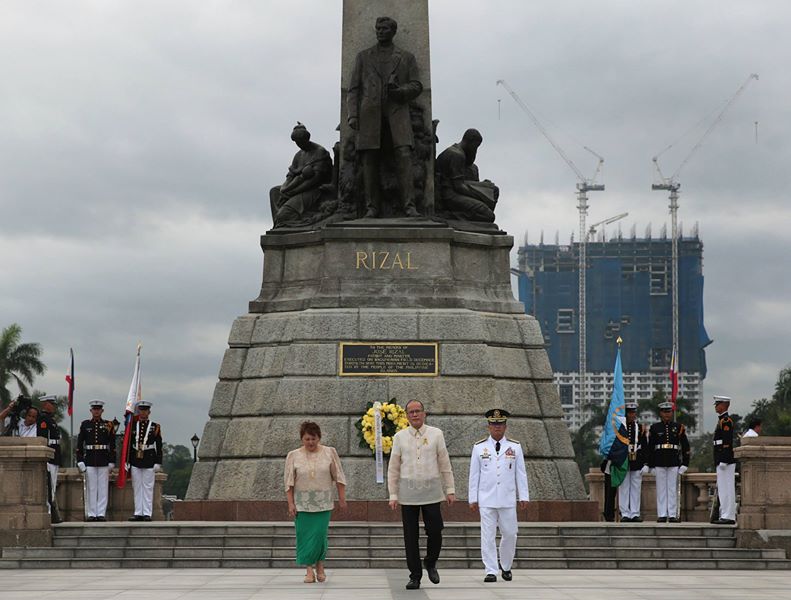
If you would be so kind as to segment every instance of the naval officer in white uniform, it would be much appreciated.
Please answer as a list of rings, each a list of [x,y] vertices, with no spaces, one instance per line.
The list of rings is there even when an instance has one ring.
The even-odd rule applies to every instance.
[[[483,582],[491,583],[497,581],[498,555],[496,543],[496,531],[499,526],[501,536],[499,551],[499,563],[504,581],[512,581],[511,569],[515,553],[518,527],[517,520],[517,498],[521,508],[525,508],[529,499],[528,483],[523,451],[519,441],[505,438],[507,419],[511,414],[501,409],[493,409],[486,412],[490,435],[475,444],[472,451],[469,480],[469,503],[472,510],[479,510],[481,521],[481,552],[486,574]]]

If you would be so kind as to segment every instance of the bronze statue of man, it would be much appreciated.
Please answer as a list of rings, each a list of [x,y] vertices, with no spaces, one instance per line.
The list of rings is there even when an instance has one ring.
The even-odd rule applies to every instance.
[[[494,212],[499,194],[499,188],[489,180],[480,181],[478,169],[474,163],[477,155],[477,151],[482,142],[482,135],[475,129],[468,129],[464,134],[461,141],[444,150],[437,158],[435,164],[439,210],[460,220],[492,223],[495,218]]]
[[[419,216],[415,206],[415,197],[412,162],[413,135],[409,107],[409,102],[419,96],[423,89],[418,77],[417,63],[413,54],[394,45],[393,40],[397,30],[397,22],[389,17],[379,17],[375,24],[377,45],[360,52],[356,57],[347,95],[348,126],[357,132],[357,149],[361,157],[367,211],[365,217],[380,217],[382,212],[380,178],[380,163],[382,155],[391,151],[398,182],[402,211],[406,216],[413,217]]]
[[[329,152],[320,145],[310,141],[310,133],[302,123],[298,123],[292,131],[291,138],[300,150],[295,155],[290,166],[284,183],[270,190],[270,201],[274,226],[275,228],[299,223],[320,203],[321,198],[332,179],[332,162]]]

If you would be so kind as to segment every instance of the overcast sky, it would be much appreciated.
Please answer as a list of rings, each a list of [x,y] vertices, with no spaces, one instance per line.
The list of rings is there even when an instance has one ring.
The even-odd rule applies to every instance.
[[[121,416],[139,339],[143,344],[143,387],[168,442],[186,444],[193,433],[201,435],[231,323],[259,293],[262,259],[258,236],[271,227],[267,189],[281,182],[295,149],[288,137],[297,119],[307,124],[317,142],[330,149],[339,117],[341,0],[159,1],[70,1],[4,0],[0,5],[0,326],[20,323],[25,341],[41,342],[48,371],[35,385],[50,393],[63,393],[68,348],[76,350],[78,417],[86,416],[88,399],[106,399],[108,416]],[[733,395],[734,411],[744,413],[753,399],[770,396],[778,371],[791,361],[791,281],[788,256],[791,252],[789,74],[791,7],[785,2],[431,0],[432,88],[441,147],[457,141],[466,127],[480,128],[486,140],[477,157],[481,175],[501,185],[498,222],[520,241],[526,231],[535,242],[543,229],[550,242],[558,229],[563,242],[577,226],[573,174],[495,80],[505,79],[533,109],[583,172],[592,174],[596,161],[581,147],[586,144],[605,157],[605,192],[591,194],[590,222],[629,210],[623,231],[669,223],[666,194],[652,191],[652,156],[723,105],[752,72],[760,73],[681,174],[680,217],[687,231],[698,221],[704,245],[706,327],[714,342],[709,348],[705,393]],[[710,121],[706,121],[661,158],[666,171],[672,173]]]

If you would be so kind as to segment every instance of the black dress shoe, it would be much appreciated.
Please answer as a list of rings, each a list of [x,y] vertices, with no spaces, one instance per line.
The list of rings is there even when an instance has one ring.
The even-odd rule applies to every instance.
[[[733,525],[735,524],[735,520],[723,519],[719,519],[715,521],[714,520],[714,524],[723,525]]]
[[[485,584],[486,583],[490,583],[498,581],[497,580],[497,576],[493,574],[487,574],[484,579]]]
[[[440,577],[435,565],[430,567],[426,564],[426,569],[429,580],[434,584],[440,584]]]
[[[512,574],[511,570],[503,570],[502,573],[502,577],[504,581],[511,581],[512,579]]]
[[[127,520],[131,522],[137,521],[141,521],[143,518],[142,516],[138,515],[133,515]]]
[[[104,522],[106,521],[106,517],[104,516],[99,516],[95,518],[95,520],[100,522]]]
[[[412,579],[411,578],[407,584],[406,584],[405,588],[408,590],[415,590],[420,588],[420,580]]]
[[[672,517],[668,519],[669,524],[670,523],[680,523],[680,519],[675,517]]]
[[[641,517],[637,516],[631,519],[632,522],[641,523],[643,522],[643,519]]]
[[[621,517],[621,522],[624,523],[632,522],[633,519],[630,517]]]
[[[660,517],[657,519],[657,523],[667,523],[668,521],[667,517]]]
[[[89,522],[93,522],[97,521],[97,518],[95,517],[87,517],[87,521]]]
[[[146,515],[142,517],[142,520],[147,522],[151,522],[152,520],[151,516]]]

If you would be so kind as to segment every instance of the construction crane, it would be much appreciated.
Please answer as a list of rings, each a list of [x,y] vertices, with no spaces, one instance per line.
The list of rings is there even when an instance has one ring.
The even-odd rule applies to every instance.
[[[678,178],[682,170],[701,147],[707,138],[722,120],[725,114],[753,80],[759,80],[758,74],[752,73],[729,99],[697,142],[681,162],[673,174],[669,177],[665,177],[661,170],[658,160],[662,155],[676,145],[681,139],[677,140],[669,145],[652,158],[655,168],[661,182],[652,184],[652,191],[669,191],[671,222],[671,276],[672,298],[672,350],[675,354],[676,360],[676,365],[680,365],[679,342],[679,305],[678,282],[678,203],[680,184]]]
[[[594,241],[594,236],[598,227],[610,224],[618,221],[628,216],[629,215],[628,211],[614,216],[596,223],[590,226],[588,233],[588,242]]]
[[[597,157],[598,161],[596,169],[592,177],[586,178],[579,169],[556,142],[529,108],[509,85],[506,81],[501,79],[497,81],[497,85],[501,85],[511,96],[574,173],[578,180],[576,184],[579,216],[579,290],[578,305],[579,315],[578,321],[579,331],[579,400],[578,404],[581,415],[585,410],[585,400],[587,396],[586,316],[586,281],[587,259],[586,253],[587,237],[586,219],[588,208],[588,198],[587,193],[593,191],[604,191],[604,184],[597,184],[596,179],[600,173],[605,159],[587,146],[583,146],[585,150]]]

